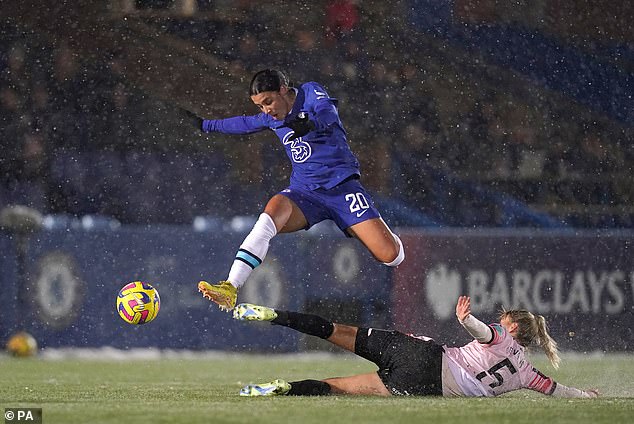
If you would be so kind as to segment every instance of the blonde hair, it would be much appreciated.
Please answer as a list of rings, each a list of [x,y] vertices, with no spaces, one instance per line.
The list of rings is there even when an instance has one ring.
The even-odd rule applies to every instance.
[[[530,347],[530,345],[536,345],[542,348],[554,368],[557,369],[560,363],[560,359],[558,353],[558,347],[556,342],[549,334],[545,318],[541,315],[537,315],[525,310],[504,310],[500,315],[500,321],[505,318],[518,325],[516,333],[514,337],[519,344],[525,347]]]

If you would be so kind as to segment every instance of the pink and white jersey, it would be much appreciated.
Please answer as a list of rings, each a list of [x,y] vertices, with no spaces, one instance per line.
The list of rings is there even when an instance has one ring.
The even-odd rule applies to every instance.
[[[490,343],[484,344],[475,340],[462,347],[445,347],[445,356],[447,360],[447,364],[455,381],[465,396],[496,396],[511,391],[527,388],[546,394],[551,394],[555,390],[556,384],[552,379],[539,372],[527,359],[525,355],[525,348],[518,344],[512,336],[499,324],[490,324],[494,334],[493,339]]]

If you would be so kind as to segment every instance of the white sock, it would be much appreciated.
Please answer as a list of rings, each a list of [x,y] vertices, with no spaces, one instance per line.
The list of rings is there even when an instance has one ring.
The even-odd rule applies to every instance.
[[[262,213],[249,234],[242,243],[237,253],[229,273],[228,279],[236,288],[240,288],[248,278],[255,267],[261,264],[265,257],[269,247],[270,240],[277,234],[277,230],[271,217],[267,213]]]

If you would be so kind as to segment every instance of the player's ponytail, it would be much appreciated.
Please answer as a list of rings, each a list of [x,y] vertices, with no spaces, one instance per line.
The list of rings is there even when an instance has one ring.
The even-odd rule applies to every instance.
[[[549,335],[547,327],[545,318],[541,315],[536,315],[535,319],[537,327],[537,335],[538,339],[537,342],[544,351],[549,359],[553,367],[556,369],[558,368],[560,363],[560,359],[558,353],[558,347],[556,341]]]
[[[509,310],[501,312],[500,319],[501,322],[503,318],[507,318],[511,322],[517,324],[517,329],[514,337],[517,342],[524,347],[528,347],[533,344],[537,345],[542,348],[554,368],[558,368],[560,361],[557,344],[555,340],[549,335],[545,318],[540,315],[535,315],[528,311],[524,310]]]
[[[291,86],[288,78],[282,71],[274,69],[266,69],[258,72],[252,78],[249,89],[249,95],[252,96],[263,92],[272,91],[279,91],[282,86]]]

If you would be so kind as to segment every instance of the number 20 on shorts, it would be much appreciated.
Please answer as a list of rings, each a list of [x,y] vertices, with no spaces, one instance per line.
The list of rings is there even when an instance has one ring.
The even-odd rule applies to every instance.
[[[351,213],[357,213],[357,217],[359,217],[365,213],[369,208],[369,204],[364,194],[359,192],[360,193],[352,193],[346,194],[345,199],[349,204],[349,209]]]

